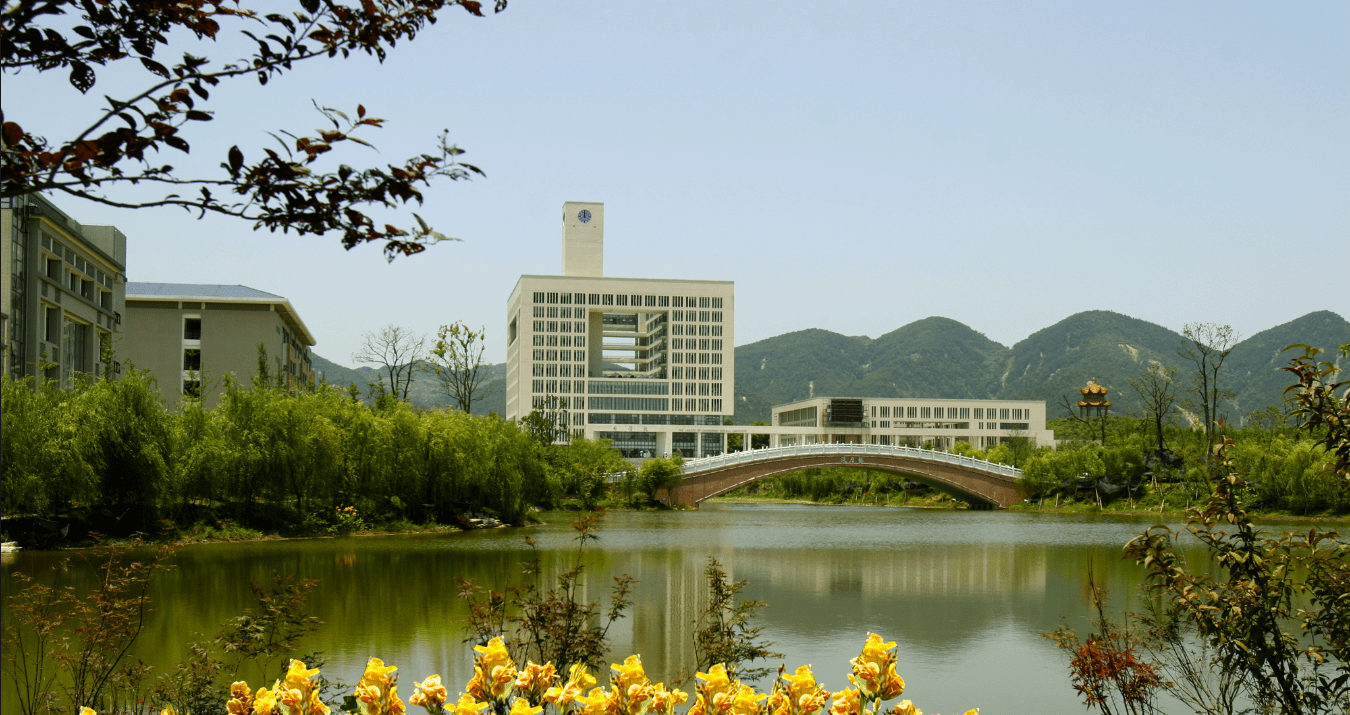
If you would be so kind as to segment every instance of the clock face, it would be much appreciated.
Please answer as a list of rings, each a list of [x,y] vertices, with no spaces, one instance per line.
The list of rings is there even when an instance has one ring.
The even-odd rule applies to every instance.
[[[578,219],[583,223],[587,223],[591,220],[592,216],[591,211],[583,209],[578,214]]]

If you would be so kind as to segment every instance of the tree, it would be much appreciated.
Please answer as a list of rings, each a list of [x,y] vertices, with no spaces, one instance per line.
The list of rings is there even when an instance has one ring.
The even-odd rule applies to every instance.
[[[260,85],[295,69],[299,63],[365,53],[382,61],[398,40],[410,41],[451,5],[482,17],[482,3],[472,0],[367,0],[350,4],[337,0],[300,0],[289,11],[270,1],[257,10],[218,0],[49,0],[8,4],[0,17],[0,72],[13,75],[29,72],[64,74],[74,88],[87,95],[97,82],[96,68],[118,73],[145,72],[144,83],[99,107],[93,103],[78,135],[50,139],[0,115],[3,126],[3,168],[0,191],[5,199],[35,192],[61,193],[117,207],[179,206],[204,216],[207,212],[254,221],[254,227],[308,235],[340,231],[345,249],[370,241],[383,242],[387,258],[421,252],[427,244],[446,239],[414,214],[418,225],[409,229],[377,224],[360,209],[423,201],[421,189],[437,179],[461,180],[484,172],[456,158],[464,152],[441,136],[437,147],[401,164],[357,170],[342,162],[323,168],[319,157],[349,143],[371,146],[355,133],[384,125],[358,104],[352,117],[338,109],[316,106],[328,126],[307,137],[280,130],[279,149],[262,147],[250,151],[259,158],[250,164],[237,144],[228,149],[218,172],[193,172],[160,162],[166,150],[191,151],[185,136],[199,123],[213,121],[213,113],[205,110],[211,90],[228,81],[256,77]],[[184,51],[181,60],[160,60],[176,54],[186,32],[212,42],[236,33],[254,46],[253,55],[218,64]],[[495,11],[504,10],[507,0],[496,0]]]
[[[449,325],[442,325],[438,331],[437,339],[427,357],[425,368],[436,376],[444,393],[458,404],[459,409],[470,414],[473,402],[485,399],[491,395],[492,389],[481,386],[486,374],[483,356],[485,349],[485,327],[475,333],[460,321]]]
[[[1179,369],[1164,366],[1160,363],[1152,362],[1137,379],[1130,379],[1129,384],[1141,397],[1146,415],[1154,423],[1157,433],[1159,455],[1165,451],[1163,424],[1172,409],[1176,396],[1174,379]]]
[[[549,395],[542,398],[540,406],[521,419],[521,429],[527,433],[542,446],[548,446],[558,442],[567,442],[571,435],[567,398]]]
[[[638,476],[638,488],[647,494],[649,498],[655,499],[659,489],[670,489],[678,486],[683,478],[682,466],[683,460],[679,453],[667,458],[657,457],[646,460],[641,466]]]
[[[390,324],[377,331],[369,331],[364,334],[361,349],[351,356],[355,362],[376,366],[383,374],[380,382],[391,396],[406,401],[415,370],[417,357],[423,353],[426,341],[425,336],[415,335],[410,329]]]
[[[764,641],[761,635],[765,627],[752,624],[758,609],[767,605],[763,602],[747,599],[737,600],[739,593],[748,584],[746,580],[730,582],[722,565],[715,557],[709,557],[705,572],[708,584],[708,601],[695,622],[694,645],[697,671],[706,671],[719,662],[725,666],[729,677],[754,681],[770,673],[770,667],[750,668],[742,666],[758,660],[771,660],[784,656],[769,649],[776,643]]]
[[[1231,399],[1236,393],[1219,388],[1219,373],[1224,362],[1241,337],[1231,326],[1211,323],[1187,323],[1182,330],[1183,342],[1177,349],[1178,355],[1193,364],[1196,370],[1193,374],[1192,393],[1196,399],[1183,401],[1192,411],[1199,413],[1203,421],[1207,444],[1212,444],[1215,424],[1219,418],[1218,411],[1219,402],[1224,399]]]

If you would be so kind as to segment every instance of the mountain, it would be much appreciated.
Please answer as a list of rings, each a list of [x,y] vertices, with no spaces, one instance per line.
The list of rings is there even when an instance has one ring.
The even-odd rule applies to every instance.
[[[1114,414],[1141,415],[1142,403],[1128,384],[1152,363],[1177,368],[1177,385],[1189,389],[1194,366],[1176,354],[1183,337],[1168,328],[1110,311],[1088,311],[1072,315],[1027,337],[1009,349],[958,321],[936,316],[918,320],[875,339],[864,336],[846,336],[823,329],[806,329],[736,347],[736,423],[770,419],[770,407],[812,396],[859,397],[895,397],[1045,400],[1050,417],[1064,416],[1058,404],[1062,395],[1076,400],[1078,389],[1094,378],[1109,389]],[[1324,359],[1335,361],[1334,347],[1350,342],[1350,322],[1332,311],[1317,311],[1245,338],[1234,347],[1220,373],[1221,387],[1235,391],[1235,397],[1221,405],[1220,414],[1235,422],[1270,405],[1281,405],[1289,377],[1280,369],[1288,360],[1279,350],[1291,344],[1309,344],[1332,351]],[[374,367],[349,368],[313,355],[313,365],[330,383],[344,387],[354,381],[362,389],[379,377]],[[505,363],[488,366],[489,397],[474,405],[474,414],[505,413]],[[431,375],[418,371],[408,397],[417,408],[432,408],[449,402]]]
[[[1137,394],[1129,387],[1129,380],[1136,377],[1153,361],[1169,367],[1180,367],[1182,361],[1175,351],[1183,339],[1180,334],[1152,323],[1109,311],[1088,311],[1073,315],[1032,335],[1013,346],[1004,361],[995,395],[1001,399],[1043,399],[1052,405],[1058,403],[1060,396],[1072,396],[1091,379],[1108,388],[1113,410],[1118,414],[1140,413],[1142,406]],[[1049,413],[1057,416],[1062,410],[1050,406]]]
[[[1298,352],[1283,354],[1282,349],[1293,344],[1303,344],[1322,348],[1328,352],[1319,359],[1333,362],[1342,367],[1346,367],[1336,354],[1337,346],[1350,342],[1350,322],[1330,311],[1317,311],[1258,333],[1243,340],[1235,347],[1225,362],[1221,372],[1221,387],[1234,390],[1237,394],[1230,403],[1235,416],[1246,415],[1272,404],[1278,404],[1286,387],[1291,384],[1290,374],[1280,369]]]
[[[353,383],[365,393],[369,383],[380,380],[382,376],[380,371],[372,367],[348,368],[314,354],[311,359],[315,372],[330,383],[344,389]],[[487,366],[481,389],[487,396],[474,403],[472,411],[475,415],[487,415],[492,412],[505,414],[505,384],[506,364],[502,363]],[[445,405],[451,402],[442,390],[435,376],[423,370],[419,368],[415,372],[409,392],[409,400],[415,408],[430,409]]]
[[[845,336],[819,329],[794,332],[736,348],[736,422],[768,420],[771,406],[811,396],[870,397],[875,396],[1045,400],[1051,416],[1061,416],[1060,396],[1074,398],[1090,378],[1109,388],[1115,414],[1141,414],[1143,404],[1128,382],[1154,363],[1177,369],[1178,387],[1189,388],[1194,366],[1176,354],[1183,336],[1162,326],[1109,311],[1085,311],[1036,332],[1008,349],[962,323],[941,317],[924,318],[876,339]],[[1221,385],[1237,394],[1220,409],[1232,421],[1281,402],[1288,377],[1278,369],[1288,361],[1278,351],[1289,344],[1304,343],[1331,349],[1350,341],[1350,322],[1330,311],[1318,311],[1250,336],[1234,347],[1220,374]]]

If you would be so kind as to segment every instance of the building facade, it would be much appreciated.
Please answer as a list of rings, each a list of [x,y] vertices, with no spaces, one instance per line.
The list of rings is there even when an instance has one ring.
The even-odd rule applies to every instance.
[[[125,347],[122,353],[135,368],[148,370],[157,380],[166,402],[183,398],[204,399],[208,407],[217,403],[227,372],[248,385],[258,373],[260,344],[265,349],[270,376],[284,385],[309,388],[314,384],[311,348],[316,341],[286,298],[241,285],[218,285],[132,282],[126,288]]]
[[[124,313],[126,238],[115,226],[83,226],[40,195],[6,198],[0,208],[0,223],[9,233],[0,244],[4,269],[0,274],[0,335],[5,349],[4,368],[13,378],[49,379],[66,388],[80,375],[99,377],[117,373],[119,342]]]
[[[983,450],[1009,439],[1025,439],[1040,445],[1054,445],[1054,433],[1046,428],[1046,409],[1044,401],[900,398],[838,398],[818,397],[772,407],[772,426],[791,429],[775,430],[775,446],[821,443],[858,443],[950,449],[959,441]]]
[[[734,413],[734,286],[733,282],[604,277],[603,272],[603,203],[567,202],[563,206],[562,276],[522,275],[508,298],[507,419],[520,420],[538,409],[574,436],[608,439],[628,457],[643,457],[677,452],[693,458],[725,451],[725,431],[700,429],[720,424]]]

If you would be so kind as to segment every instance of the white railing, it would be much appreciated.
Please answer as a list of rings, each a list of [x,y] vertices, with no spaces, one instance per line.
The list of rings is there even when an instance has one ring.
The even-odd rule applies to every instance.
[[[811,444],[743,451],[696,459],[688,459],[683,462],[683,473],[687,475],[711,469],[724,468],[740,464],[798,456],[837,455],[895,456],[957,465],[1018,479],[1022,477],[1022,470],[1008,465],[986,461],[953,453],[903,446],[859,444]]]

